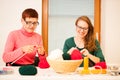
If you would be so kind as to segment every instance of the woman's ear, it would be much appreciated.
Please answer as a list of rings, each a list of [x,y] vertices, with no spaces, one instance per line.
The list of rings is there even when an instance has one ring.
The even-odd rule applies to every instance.
[[[21,18],[21,21],[22,25],[25,25],[25,22],[23,18]]]

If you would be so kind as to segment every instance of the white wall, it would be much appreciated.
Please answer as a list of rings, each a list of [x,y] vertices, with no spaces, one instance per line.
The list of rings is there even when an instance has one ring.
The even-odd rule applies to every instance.
[[[101,26],[102,30],[100,31],[102,31],[101,36],[102,34],[102,42],[101,47],[102,45],[103,51],[104,53],[108,64],[113,64],[120,65],[120,0],[102,0],[101,11],[102,9],[101,14],[101,19],[102,17],[101,22]]]
[[[2,60],[2,56],[5,43],[7,37],[9,32],[16,29],[20,29],[22,27],[21,24],[21,14],[24,9],[29,8],[33,8],[37,10],[39,14],[39,20],[40,24],[37,29],[36,31],[41,34],[41,9],[42,11],[41,7],[42,9],[41,3],[42,5],[42,0],[0,0],[0,66],[5,64],[4,63]]]

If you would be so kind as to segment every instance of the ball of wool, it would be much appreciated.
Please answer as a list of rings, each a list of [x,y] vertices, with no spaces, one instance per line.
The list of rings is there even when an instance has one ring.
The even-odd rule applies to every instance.
[[[62,57],[63,51],[60,49],[56,49],[52,51],[51,51],[49,55],[48,56],[49,59],[54,60],[58,59]]]
[[[100,68],[96,66],[99,66],[103,69],[107,69],[107,67],[106,62],[99,62],[97,63],[96,63],[94,67],[96,68],[94,69],[100,69]]]
[[[62,54],[63,59],[66,60],[71,60],[71,58],[69,54],[67,53],[63,53],[65,54]]]
[[[37,74],[37,68],[35,66],[31,65],[27,65],[25,66],[21,66],[19,69],[19,73],[22,75],[33,75]]]
[[[82,59],[82,53],[77,49],[76,49],[72,51],[71,56],[71,60],[77,60]]]

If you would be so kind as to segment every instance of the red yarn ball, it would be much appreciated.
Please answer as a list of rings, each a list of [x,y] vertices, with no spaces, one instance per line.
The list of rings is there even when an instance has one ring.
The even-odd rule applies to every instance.
[[[99,66],[103,69],[107,69],[107,67],[106,62],[98,62],[100,63],[96,63],[94,67],[96,68],[94,69],[100,69],[100,68],[96,66]]]
[[[82,53],[77,49],[76,49],[72,51],[71,56],[71,60],[78,60],[82,59]]]

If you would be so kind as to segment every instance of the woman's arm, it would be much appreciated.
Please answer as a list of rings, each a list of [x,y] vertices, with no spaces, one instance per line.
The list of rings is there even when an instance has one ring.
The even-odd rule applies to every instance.
[[[17,58],[23,54],[22,48],[17,48],[19,49],[14,50],[15,46],[15,36],[13,32],[11,32],[8,36],[5,46],[3,56],[3,61],[6,62],[11,62],[15,60]]]
[[[81,49],[81,53],[85,56],[86,56],[95,63],[96,63],[100,62],[100,58],[89,53],[87,49],[83,49],[82,51]]]

